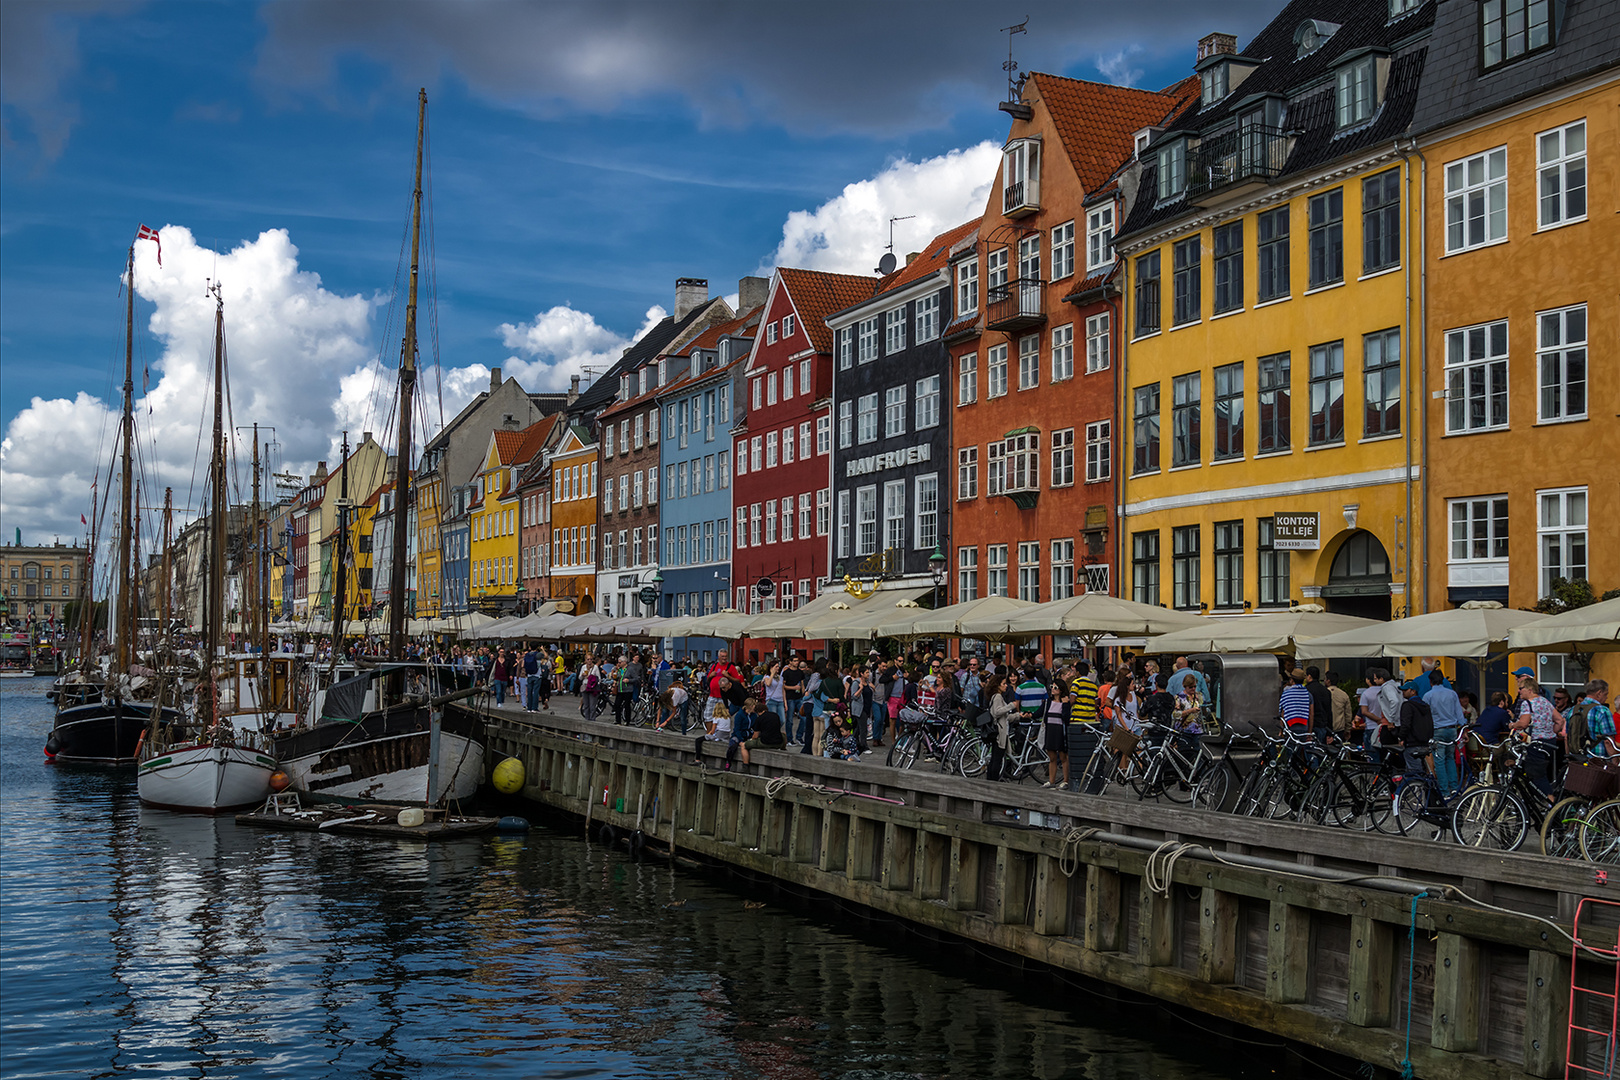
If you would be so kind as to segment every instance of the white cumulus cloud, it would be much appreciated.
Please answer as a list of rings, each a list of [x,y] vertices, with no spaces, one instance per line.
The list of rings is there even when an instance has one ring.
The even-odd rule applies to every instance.
[[[518,324],[504,323],[499,328],[504,345],[518,352],[507,360],[503,374],[517,379],[525,389],[535,392],[567,390],[572,375],[581,375],[584,386],[618,360],[626,348],[665,318],[667,311],[657,304],[649,308],[640,327],[629,338],[600,325],[592,315],[564,304],[538,313],[531,321]],[[486,381],[489,373],[488,368],[478,368]]]
[[[837,196],[813,210],[793,211],[784,225],[781,243],[760,267],[763,273],[778,265],[851,274],[871,274],[889,241],[889,218],[911,216],[911,220],[894,222],[895,253],[902,262],[908,252],[916,251],[941,232],[982,215],[1000,163],[1000,148],[989,141],[921,161],[897,160],[871,178],[849,184]]]

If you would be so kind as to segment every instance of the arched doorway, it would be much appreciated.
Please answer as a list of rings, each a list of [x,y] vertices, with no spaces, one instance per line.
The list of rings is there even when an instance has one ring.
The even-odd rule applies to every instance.
[[[1343,543],[1335,554],[1322,595],[1326,608],[1331,612],[1384,621],[1391,618],[1391,572],[1386,550],[1376,536],[1366,530],[1354,530]]]

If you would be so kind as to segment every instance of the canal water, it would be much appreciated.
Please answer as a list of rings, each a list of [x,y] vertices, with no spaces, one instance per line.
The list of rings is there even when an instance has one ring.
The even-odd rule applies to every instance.
[[[559,826],[433,845],[266,831],[140,808],[132,774],[51,768],[40,751],[52,718],[44,680],[0,681],[0,1077],[43,1077],[556,1078],[722,1077],[779,1080],[969,1077],[1194,1080],[1270,1076],[1299,1067],[1285,1050],[1215,1042],[1191,1022],[1146,1005],[1115,1004],[1074,983],[1023,976],[961,946],[929,943],[823,902],[786,900],[712,872],[630,860]]]

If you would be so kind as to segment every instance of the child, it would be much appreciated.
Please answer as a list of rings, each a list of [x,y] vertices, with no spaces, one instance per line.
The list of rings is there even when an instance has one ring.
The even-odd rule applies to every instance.
[[[861,755],[858,745],[842,709],[829,708],[824,714],[826,726],[822,738],[822,753],[825,757],[840,760],[858,760]]]

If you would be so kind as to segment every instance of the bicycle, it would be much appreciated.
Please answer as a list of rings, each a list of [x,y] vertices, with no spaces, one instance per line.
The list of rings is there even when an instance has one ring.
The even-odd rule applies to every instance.
[[[1142,725],[1149,742],[1145,766],[1131,784],[1140,799],[1162,795],[1177,803],[1189,803],[1193,800],[1197,780],[1216,763],[1215,755],[1199,740],[1194,740],[1190,752],[1186,744],[1187,735],[1169,726],[1149,722]]]
[[[1049,758],[1041,743],[1042,721],[1038,720],[1016,722],[1009,729],[1009,742],[1002,766],[1002,779],[1015,783],[1049,766]]]
[[[1524,760],[1533,749],[1529,743],[1508,743],[1509,759],[1498,784],[1476,785],[1463,793],[1452,814],[1451,831],[1457,842],[1467,846],[1514,852],[1522,845],[1532,826],[1539,833],[1551,806],[1549,797],[1534,787],[1529,778]],[[1620,833],[1620,807],[1616,807],[1616,831]]]

